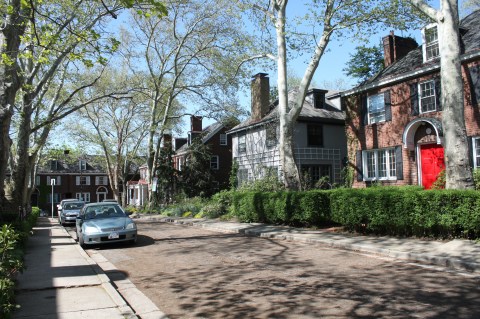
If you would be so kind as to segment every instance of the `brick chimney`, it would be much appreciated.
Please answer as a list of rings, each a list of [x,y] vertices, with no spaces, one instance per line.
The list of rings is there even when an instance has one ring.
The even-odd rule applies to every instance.
[[[167,133],[166,132],[163,136],[163,149],[167,150],[171,150],[172,148],[172,135]]]
[[[393,31],[390,31],[390,34],[382,39],[384,50],[384,61],[385,67],[387,67],[405,56],[414,49],[418,47],[417,42],[412,38],[406,38],[398,36],[395,36]]]
[[[190,118],[191,126],[191,132],[201,132],[202,130],[202,117],[200,116],[193,116],[193,114]]]
[[[263,118],[269,111],[270,98],[269,94],[270,94],[269,78],[267,73],[259,73],[254,75],[251,83],[251,118],[254,120],[259,120]]]

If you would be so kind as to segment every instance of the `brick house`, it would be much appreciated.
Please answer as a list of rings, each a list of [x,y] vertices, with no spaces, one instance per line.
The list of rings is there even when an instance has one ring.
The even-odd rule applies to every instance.
[[[307,92],[306,99],[299,117],[294,127],[294,153],[295,159],[302,176],[309,176],[309,181],[312,185],[323,177],[328,177],[329,183],[342,183],[343,162],[347,155],[345,132],[345,114],[341,111],[340,96],[339,92],[316,89],[312,89]],[[238,182],[251,181],[272,174],[282,179],[277,136],[279,130],[277,109],[278,101],[270,104],[270,95],[269,79],[266,73],[259,73],[254,76],[251,85],[251,117],[226,133],[232,137],[233,157],[238,164]],[[289,94],[289,100],[293,99],[298,90],[291,90]]]
[[[423,43],[419,47],[413,39],[396,36],[392,33],[383,38],[385,68],[375,76],[358,86],[341,94],[346,112],[347,133],[349,156],[355,169],[354,187],[365,187],[374,182],[379,182],[385,185],[419,185],[430,188],[444,167],[442,116],[442,107],[440,103],[440,92],[439,55],[436,25],[428,25],[422,31]],[[479,109],[480,89],[480,11],[477,11],[461,20],[462,72],[464,87],[464,102],[465,120],[469,144],[471,165],[475,168],[480,166],[480,113]]]
[[[201,138],[201,142],[208,147],[209,152],[211,153],[210,168],[216,184],[213,189],[220,190],[228,188],[229,184],[229,180],[232,164],[232,143],[231,136],[227,136],[226,131],[230,129],[235,123],[225,123],[217,122],[204,128],[202,126],[202,117],[196,116],[191,116],[190,121],[190,130],[187,138],[175,138],[175,142],[173,160],[173,165],[176,170],[181,171],[188,164],[187,159],[189,152],[189,147],[194,139],[198,137]]]
[[[56,206],[62,199],[76,198],[87,202],[97,202],[106,199],[113,199],[113,192],[111,188],[106,170],[101,163],[103,159],[99,156],[84,156],[83,159],[56,160],[50,160],[44,165],[38,168],[35,179],[35,188],[31,197],[31,205],[51,212],[52,202],[52,180],[55,180],[53,191],[53,198],[54,210]]]

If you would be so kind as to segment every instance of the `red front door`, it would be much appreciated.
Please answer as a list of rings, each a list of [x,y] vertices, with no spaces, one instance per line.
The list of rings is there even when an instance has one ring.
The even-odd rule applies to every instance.
[[[425,189],[430,189],[432,185],[436,180],[439,173],[445,168],[444,161],[444,150],[441,145],[433,144],[426,145],[420,145],[421,168],[422,184]]]

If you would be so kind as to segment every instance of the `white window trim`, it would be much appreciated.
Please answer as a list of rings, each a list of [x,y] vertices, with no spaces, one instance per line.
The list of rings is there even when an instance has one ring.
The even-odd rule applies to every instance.
[[[242,154],[246,153],[247,149],[247,142],[246,135],[242,135],[238,136],[238,154]],[[243,137],[244,143],[240,143],[240,142]],[[243,145],[245,146],[241,148],[241,145]]]
[[[476,144],[477,142],[480,143],[480,137],[472,137],[472,150],[473,168],[475,169],[480,168],[480,166],[477,166],[477,164],[476,157],[477,159],[476,150]]]
[[[432,79],[433,80],[429,80],[423,81],[419,83],[418,84],[417,93],[418,91],[418,110],[419,114],[426,114],[432,112],[436,112],[438,108],[437,102],[436,89],[435,85],[435,81]],[[423,112],[422,109],[422,94],[421,85],[427,83],[430,82],[433,84],[433,90],[434,94],[433,96],[435,105],[435,109],[430,111]]]
[[[90,201],[90,194],[89,192],[85,192],[83,193],[76,193],[76,199],[81,200],[80,197],[82,197],[86,203],[89,203]]]
[[[367,96],[367,106],[368,122],[369,126],[371,124],[381,123],[386,121],[385,118],[385,92],[381,92],[381,93],[374,94]],[[381,95],[382,95],[383,99],[384,120],[383,121],[373,122],[371,121],[370,112],[370,97],[378,96]]]
[[[219,162],[219,156],[217,155],[212,155],[210,163],[210,168],[214,170],[219,170],[220,163]],[[216,158],[216,168],[212,167],[212,159],[215,158]]]
[[[423,61],[424,63],[430,61],[434,60],[439,58],[439,56],[434,57],[427,59],[427,55],[426,48],[427,50],[426,33],[425,35],[426,30],[436,27],[437,29],[437,44],[438,42],[438,27],[437,23],[433,23],[426,26],[421,30],[422,40],[422,53]]]
[[[397,180],[397,176],[390,176],[390,171],[389,169],[390,165],[389,161],[390,159],[388,156],[387,159],[387,164],[386,162],[387,170],[387,177],[378,177],[379,173],[379,163],[378,152],[381,151],[386,151],[393,150],[395,157],[395,148],[382,148],[380,149],[363,150],[362,153],[362,162],[363,180],[366,181],[378,181],[393,180]],[[367,177],[368,173],[367,153],[369,153],[370,152],[374,152],[375,166],[375,177]]]
[[[228,139],[227,134],[221,134],[219,135],[220,145],[223,146],[227,146],[228,144]]]
[[[108,178],[109,177],[101,175],[103,176],[96,176],[95,179],[95,185],[108,185]],[[101,181],[103,182],[100,182]]]

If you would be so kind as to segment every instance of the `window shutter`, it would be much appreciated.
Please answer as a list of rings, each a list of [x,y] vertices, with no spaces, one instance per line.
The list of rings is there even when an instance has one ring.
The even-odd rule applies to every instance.
[[[400,145],[395,147],[395,156],[396,168],[397,180],[402,180],[404,179],[403,174],[403,158],[402,154],[403,154],[402,146]]]
[[[356,165],[357,177],[357,181],[363,181],[363,173],[362,156],[362,151],[360,150],[359,149],[356,153]]]
[[[410,85],[410,100],[412,109],[411,114],[412,115],[417,115],[419,114],[419,110],[418,91],[418,84],[416,83]]]
[[[51,177],[47,176],[47,185],[51,185]]]
[[[90,185],[90,176],[86,176],[86,185]]]
[[[56,176],[56,185],[61,185],[61,176]]]
[[[434,80],[435,86],[435,94],[437,110],[440,111],[442,110],[441,99],[441,83],[440,78],[438,78]]]
[[[480,98],[480,65],[476,65],[469,68],[470,79],[469,77],[470,82],[471,100],[472,105],[476,105],[478,106]]]
[[[385,92],[384,91],[384,96],[385,114],[385,120],[387,121],[391,121],[392,119],[391,103],[391,99],[390,90],[389,90]]]
[[[80,185],[80,176],[76,176],[76,185]]]
[[[99,176],[95,176],[95,185],[100,185],[100,177]]]
[[[469,160],[469,164],[472,169],[474,168],[475,155],[475,150],[474,146],[475,146],[474,142],[474,138],[472,137],[467,136],[468,146]]]
[[[368,124],[368,97],[365,95],[361,97],[361,125],[365,126],[366,125]]]

